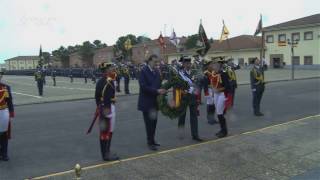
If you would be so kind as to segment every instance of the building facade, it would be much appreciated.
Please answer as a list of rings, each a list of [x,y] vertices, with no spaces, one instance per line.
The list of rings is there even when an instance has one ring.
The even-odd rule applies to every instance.
[[[223,56],[227,58],[232,58],[236,64],[240,64],[238,65],[243,66],[246,64],[251,64],[256,57],[260,57],[261,47],[262,41],[261,37],[256,37],[248,35],[243,35],[235,37],[234,37],[224,41],[220,42],[216,40],[214,40],[207,54],[204,58],[209,59],[216,57]],[[170,63],[175,60],[179,59],[181,55],[186,55],[192,57],[197,54],[196,53],[194,49],[189,49],[191,50],[184,51],[180,53],[174,53],[168,54],[168,63]]]
[[[320,65],[320,14],[314,15],[298,19],[286,22],[263,28],[265,39],[265,44],[266,48],[265,55],[265,59],[270,62],[270,66],[275,68],[282,67],[285,65],[292,65],[292,61],[294,65]],[[288,43],[288,39],[291,43],[293,39],[299,43],[293,47],[294,52],[293,57],[291,51],[291,47]]]
[[[163,61],[167,62],[169,61],[171,57],[169,56],[175,53],[179,50],[181,50],[181,47],[180,49],[175,46],[170,42],[169,37],[164,37],[165,47],[165,49],[162,49],[158,41],[158,39],[155,39],[144,43],[140,43],[132,47],[132,60],[134,64],[139,64],[144,62],[149,55],[154,54],[155,54],[161,58],[159,59],[165,60]],[[181,44],[183,45],[186,40],[186,38],[182,37],[183,38],[179,38]]]
[[[36,69],[37,66],[40,59],[38,56],[19,56],[5,60],[6,68],[8,70],[21,70],[32,69]]]

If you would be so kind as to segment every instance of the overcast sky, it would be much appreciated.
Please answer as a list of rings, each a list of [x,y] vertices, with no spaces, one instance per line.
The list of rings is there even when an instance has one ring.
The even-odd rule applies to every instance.
[[[51,51],[61,46],[80,44],[84,41],[88,40],[92,41],[98,39],[110,45],[114,44],[118,37],[126,34],[131,33],[137,36],[144,35],[153,39],[158,37],[161,31],[167,35],[171,34],[172,28],[174,28],[177,36],[196,34],[197,32],[200,20],[201,18],[208,36],[217,39],[220,35],[222,27],[222,20],[224,19],[226,25],[230,32],[230,38],[242,34],[253,34],[257,25],[260,13],[263,15],[263,26],[267,26],[310,15],[315,14],[320,12],[320,0],[267,0],[263,1],[259,0],[197,0],[193,1],[179,0],[163,0],[159,1],[155,0],[0,0],[0,63],[5,59],[21,55],[38,55],[40,43],[45,51]]]

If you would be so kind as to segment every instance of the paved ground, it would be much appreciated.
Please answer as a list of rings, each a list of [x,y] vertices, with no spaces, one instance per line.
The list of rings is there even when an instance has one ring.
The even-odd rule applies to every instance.
[[[320,115],[266,128],[259,130],[229,137],[224,139],[210,141],[199,144],[162,152],[140,157],[135,159],[128,159],[111,163],[106,163],[99,166],[83,168],[81,177],[84,179],[96,180],[94,179],[128,179],[132,180],[153,179],[217,179],[222,180],[226,179],[239,180],[273,179],[280,180],[290,179],[297,180],[315,180],[320,179]],[[71,172],[59,176],[47,177],[47,179],[62,180],[71,179],[75,177],[75,173]]]
[[[91,83],[85,84],[83,79],[79,79],[75,78],[74,83],[71,84],[69,78],[57,77],[57,86],[53,87],[51,78],[47,76],[47,86],[45,86],[44,97],[39,97],[35,82],[33,77],[29,76],[5,76],[4,80],[11,86],[14,93],[14,103],[18,105],[24,104],[44,102],[58,101],[75,99],[92,98],[93,96],[95,85]],[[271,69],[266,72],[266,80],[269,81],[287,80],[291,78],[291,71],[286,69]],[[297,79],[315,77],[320,77],[320,71],[314,70],[296,70],[295,74]],[[237,72],[238,80],[239,84],[244,84],[249,83],[249,70],[239,70],[235,72]],[[138,82],[135,80],[130,82],[130,91],[134,94],[138,93]],[[121,83],[121,87],[123,90],[123,80]],[[119,93],[122,95],[124,93]]]
[[[70,169],[77,163],[86,166],[102,163],[99,151],[97,127],[92,135],[84,135],[93,116],[94,104],[93,100],[83,100],[78,101],[25,105],[16,107],[16,111],[17,115],[13,122],[13,138],[10,142],[9,150],[11,159],[8,163],[0,162],[0,179],[21,179],[29,177],[34,177],[56,172],[64,171]],[[252,116],[251,105],[251,96],[248,85],[238,87],[235,107],[227,116],[230,131],[230,135],[234,135],[312,115],[319,114],[320,104],[320,79],[312,79],[308,80],[289,81],[267,84],[266,92],[263,98],[262,107],[265,116],[260,118]],[[137,96],[123,96],[118,99],[117,108],[117,125],[112,150],[115,151],[123,158],[133,157],[151,153],[146,147],[145,132],[141,113],[136,110],[137,100]],[[190,136],[190,131],[188,122],[185,131],[185,139],[180,141],[177,137],[177,121],[168,119],[160,115],[157,130],[157,139],[162,145],[160,150],[165,150],[188,145],[194,144]],[[200,108],[201,114],[199,121],[199,128],[200,136],[208,140],[216,139],[214,135],[218,130],[218,126],[211,126],[206,123],[205,116],[205,105]]]

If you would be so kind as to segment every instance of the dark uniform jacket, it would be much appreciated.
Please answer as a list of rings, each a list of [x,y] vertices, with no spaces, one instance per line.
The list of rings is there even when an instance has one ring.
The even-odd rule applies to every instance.
[[[97,106],[101,105],[106,108],[111,108],[111,104],[114,103],[115,103],[115,89],[114,80],[110,78],[103,77],[101,78],[100,78],[96,85],[95,97],[96,103]]]
[[[251,85],[251,89],[262,88],[263,88],[265,83],[264,82],[264,72],[262,68],[262,67],[258,66],[260,67],[254,66],[250,72],[250,79]]]

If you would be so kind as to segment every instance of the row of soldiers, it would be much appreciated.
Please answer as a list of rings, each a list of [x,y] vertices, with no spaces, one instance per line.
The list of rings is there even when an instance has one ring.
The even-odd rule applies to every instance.
[[[131,77],[130,73],[129,66],[123,64],[120,64],[116,67],[117,77],[116,81],[117,85],[117,89],[116,87],[117,92],[121,92],[120,86],[122,78],[124,81],[124,88],[125,94],[130,94],[129,87],[130,77]],[[43,88],[46,83],[46,77],[48,73],[47,70],[40,66],[38,66],[35,73],[34,74],[37,85],[39,96],[43,96]],[[97,78],[101,77],[101,73],[97,72],[93,70],[89,70],[83,69],[82,72],[81,77],[83,77],[85,85],[86,83],[87,85],[89,77],[94,84],[96,84]],[[55,69],[51,69],[50,68],[49,73],[51,76],[53,82],[53,86],[56,86],[56,82],[57,72]],[[75,73],[73,69],[71,67],[68,71],[67,75],[70,79],[70,83],[74,82]]]

